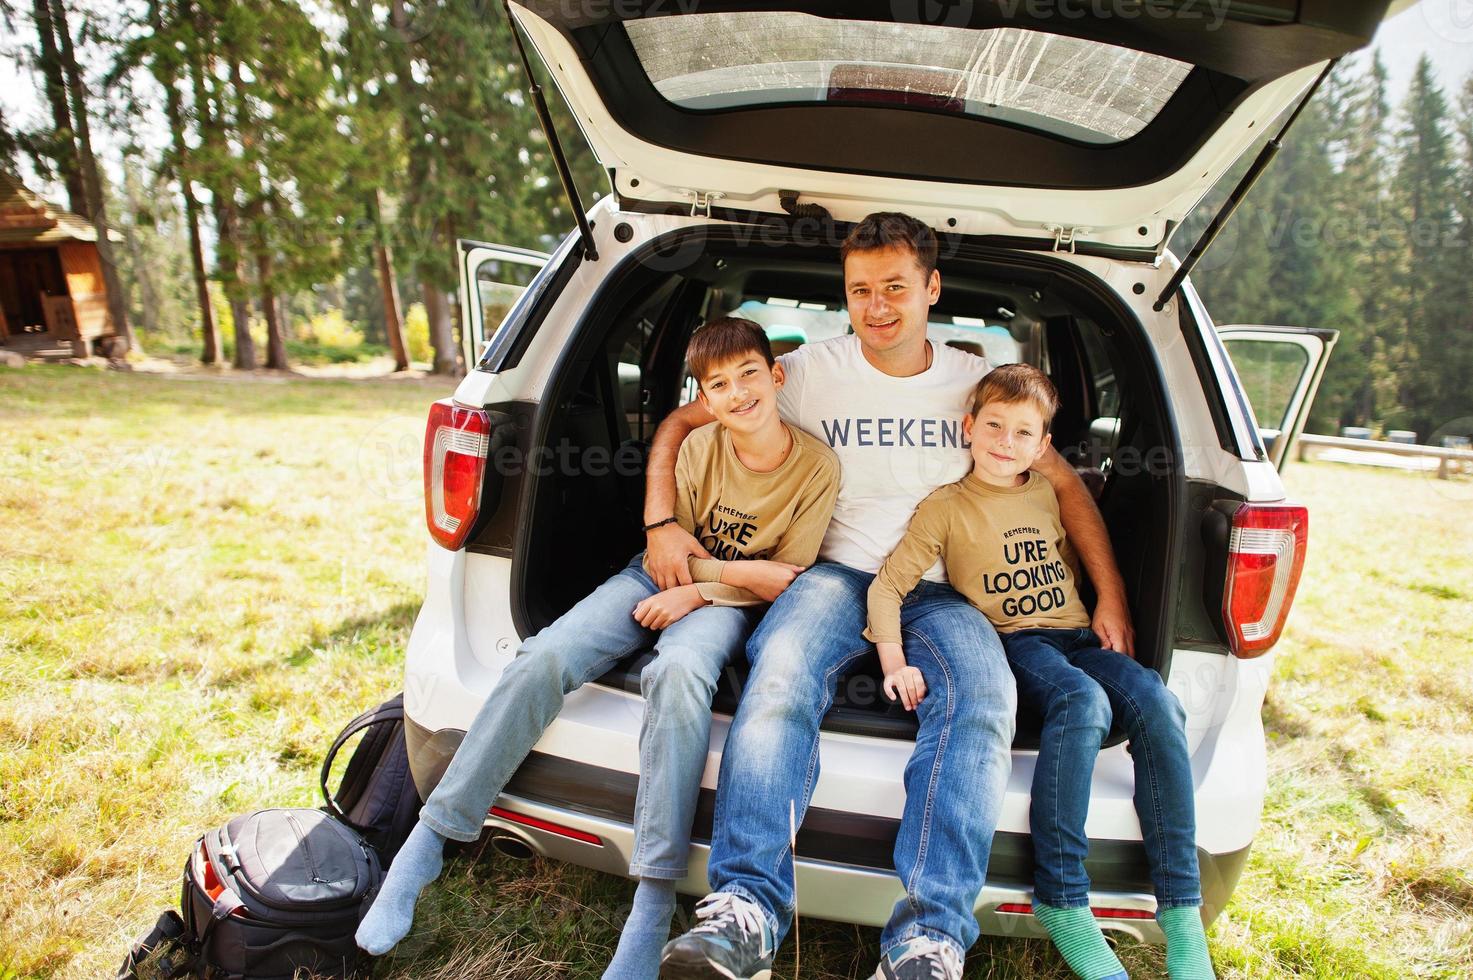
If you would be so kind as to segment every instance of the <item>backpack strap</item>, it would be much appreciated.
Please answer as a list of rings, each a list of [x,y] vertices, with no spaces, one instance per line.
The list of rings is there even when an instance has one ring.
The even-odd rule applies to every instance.
[[[243,907],[244,903],[231,888],[227,887],[215,901],[211,909],[210,920],[206,923],[197,940],[198,948],[202,953],[206,949],[209,938],[215,927],[227,918],[237,909]]]
[[[352,737],[362,731],[376,726],[401,722],[404,716],[402,694],[381,705],[363,712],[350,721],[334,741],[326,754],[320,773],[320,787],[326,804],[325,808],[332,816],[351,824],[328,786],[332,766],[337,754]],[[354,757],[350,758],[348,770],[344,773],[343,786],[348,786],[359,781],[362,777],[355,769],[354,763],[358,761],[356,752]]]

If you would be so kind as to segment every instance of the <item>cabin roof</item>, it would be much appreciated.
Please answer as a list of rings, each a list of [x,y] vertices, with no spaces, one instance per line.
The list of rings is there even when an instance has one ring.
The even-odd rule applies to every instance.
[[[70,241],[97,242],[96,228],[87,219],[49,203],[29,190],[14,176],[0,173],[0,244],[58,244]]]

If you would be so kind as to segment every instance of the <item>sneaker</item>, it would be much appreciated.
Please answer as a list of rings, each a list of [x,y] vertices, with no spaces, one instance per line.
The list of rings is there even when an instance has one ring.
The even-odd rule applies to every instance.
[[[770,980],[774,952],[771,931],[758,904],[731,893],[717,892],[707,896],[696,905],[696,915],[700,923],[664,946],[659,975],[662,980]]]
[[[893,948],[889,953],[883,956],[871,980],[961,980],[963,969],[963,957],[956,947],[948,943],[922,936],[914,938]]]

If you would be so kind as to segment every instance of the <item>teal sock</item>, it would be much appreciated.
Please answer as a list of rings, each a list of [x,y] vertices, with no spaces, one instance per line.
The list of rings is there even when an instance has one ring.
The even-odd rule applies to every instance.
[[[659,972],[661,952],[667,940],[676,903],[675,880],[641,878],[634,897],[633,906],[622,930],[614,958],[603,975],[603,980],[655,980]]]
[[[1182,906],[1157,910],[1157,919],[1166,936],[1167,944],[1166,962],[1168,977],[1172,980],[1216,980],[1210,957],[1199,907]]]
[[[355,936],[356,945],[372,955],[382,955],[392,949],[409,931],[417,898],[424,887],[438,876],[442,868],[445,839],[420,820],[392,861],[389,871],[372,906],[360,924]]]
[[[1054,944],[1067,963],[1082,980],[1113,980],[1126,977],[1124,968],[1105,940],[1102,932],[1089,907],[1062,909],[1046,906],[1034,900],[1033,914],[1046,928]]]

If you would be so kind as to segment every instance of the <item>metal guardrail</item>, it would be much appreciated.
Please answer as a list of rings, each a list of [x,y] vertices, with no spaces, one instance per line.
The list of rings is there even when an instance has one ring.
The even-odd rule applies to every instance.
[[[1448,479],[1453,472],[1463,473],[1473,471],[1473,449],[1448,448],[1303,433],[1296,439],[1297,458],[1302,461],[1308,459],[1310,450],[1316,448],[1330,448],[1379,453],[1408,457],[1435,458],[1439,460],[1437,475],[1439,479]]]

